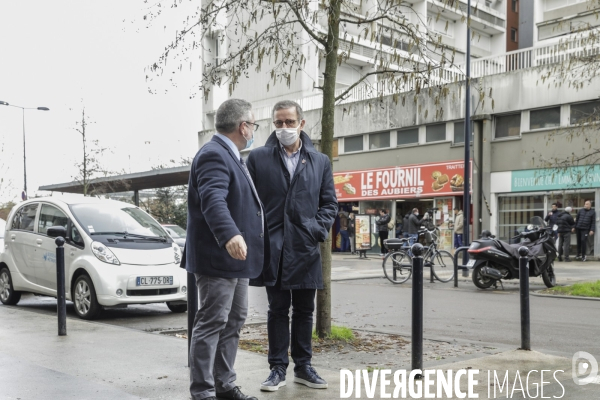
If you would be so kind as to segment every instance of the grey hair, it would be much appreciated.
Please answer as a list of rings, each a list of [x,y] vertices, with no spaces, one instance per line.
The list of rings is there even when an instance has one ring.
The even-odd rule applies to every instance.
[[[304,114],[302,109],[300,105],[297,103],[293,101],[289,100],[285,100],[277,102],[274,106],[272,113],[274,117],[275,112],[282,109],[286,109],[290,108],[295,107],[297,115],[300,121],[304,119]]]
[[[231,133],[238,127],[241,122],[251,119],[252,106],[251,103],[241,99],[229,99],[222,103],[217,110],[215,118],[215,128],[220,133]]]

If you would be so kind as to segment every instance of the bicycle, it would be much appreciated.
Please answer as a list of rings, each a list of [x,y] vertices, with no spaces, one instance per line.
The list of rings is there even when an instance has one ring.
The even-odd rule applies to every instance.
[[[413,257],[409,245],[409,239],[403,238],[401,239],[389,239],[384,242],[385,246],[392,251],[385,256],[382,265],[386,278],[395,284],[403,283],[411,277],[412,273]],[[428,246],[423,256],[423,267],[429,267],[435,279],[441,282],[450,282],[454,277],[454,259],[450,252],[443,250],[438,250],[438,246],[439,230],[436,228],[432,230],[424,229],[419,230],[419,236],[425,235],[428,240],[432,243]]]

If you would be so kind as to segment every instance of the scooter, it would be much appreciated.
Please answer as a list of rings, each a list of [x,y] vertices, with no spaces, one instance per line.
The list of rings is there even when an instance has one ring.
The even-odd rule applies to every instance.
[[[480,239],[472,242],[468,251],[470,260],[467,266],[473,268],[472,279],[476,287],[486,289],[492,286],[496,287],[497,283],[509,279],[519,279],[519,262],[520,256],[517,249],[525,245],[529,250],[529,277],[535,277],[542,276],[545,285],[549,288],[556,286],[556,279],[553,268],[557,253],[555,243],[551,231],[557,227],[547,227],[541,217],[533,217],[527,228],[513,239],[520,239],[521,243],[510,244],[497,239],[488,231],[483,231]]]

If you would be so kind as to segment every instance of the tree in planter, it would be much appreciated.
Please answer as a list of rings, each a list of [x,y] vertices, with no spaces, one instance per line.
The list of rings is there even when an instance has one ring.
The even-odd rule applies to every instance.
[[[187,14],[172,43],[166,46],[158,61],[149,68],[149,73],[159,76],[166,70],[168,59],[176,59],[175,70],[180,70],[199,56],[203,63],[202,79],[199,88],[205,99],[209,99],[215,86],[227,86],[230,95],[235,95],[237,89],[251,73],[265,74],[270,78],[264,89],[268,90],[282,84],[290,87],[299,74],[310,73],[313,68],[320,68],[323,76],[322,82],[314,82],[315,89],[322,93],[321,135],[320,150],[332,160],[332,150],[336,104],[358,96],[371,98],[374,105],[385,95],[393,95],[396,102],[408,100],[401,93],[414,89],[416,95],[408,101],[416,101],[422,91],[428,90],[431,96],[436,98],[437,110],[418,109],[425,118],[435,111],[435,119],[441,119],[444,114],[439,102],[448,95],[447,84],[463,78],[454,68],[454,51],[442,45],[441,37],[428,30],[426,21],[420,19],[410,3],[400,0],[367,0],[358,2],[347,0],[323,0],[319,1],[295,0],[203,0],[201,5]],[[320,337],[329,335],[331,328],[331,237],[321,246],[324,286],[317,294],[317,332]],[[351,54],[363,53],[365,48],[371,53],[362,63],[366,67],[346,89],[336,91],[336,75],[341,65],[360,70],[351,61]],[[183,5],[182,1],[168,2],[158,1],[143,18],[152,21],[159,17],[167,7],[177,8]],[[442,0],[436,20],[444,7],[459,9],[458,0]],[[318,57],[318,66],[308,60],[313,51]]]

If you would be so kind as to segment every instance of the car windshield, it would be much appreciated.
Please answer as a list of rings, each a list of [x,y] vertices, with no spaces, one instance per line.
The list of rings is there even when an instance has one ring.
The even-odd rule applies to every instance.
[[[72,205],[71,209],[75,217],[87,232],[91,235],[121,235],[128,234],[145,236],[150,237],[165,238],[169,237],[157,221],[143,211],[136,207],[130,207],[106,203],[107,204],[80,204]]]
[[[177,238],[186,238],[186,230],[177,225],[168,225],[166,227],[172,237]]]

